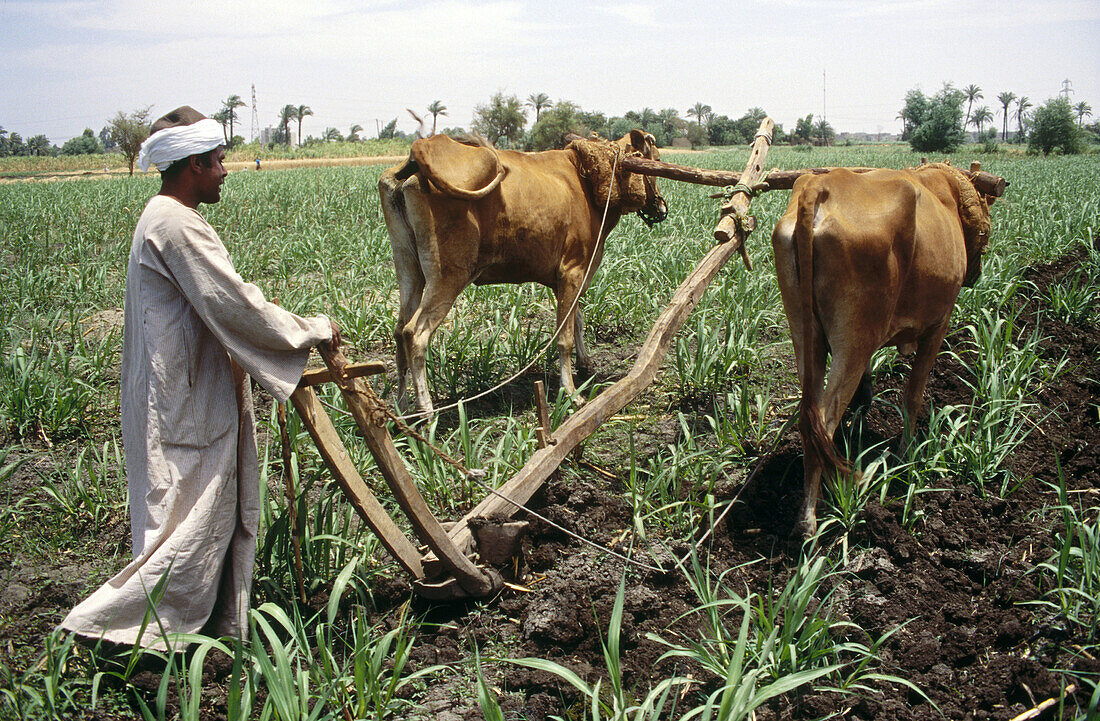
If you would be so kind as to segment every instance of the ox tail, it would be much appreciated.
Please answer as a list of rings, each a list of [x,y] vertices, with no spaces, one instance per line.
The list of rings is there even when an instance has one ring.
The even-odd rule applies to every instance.
[[[475,133],[471,139],[477,144],[491,151],[495,162],[495,177],[483,188],[475,190],[468,190],[455,186],[442,177],[438,177],[427,168],[421,166],[419,170],[420,174],[428,179],[434,187],[452,198],[469,201],[474,201],[482,199],[491,193],[498,187],[508,171],[500,159],[499,152],[494,146],[479,135]]]
[[[815,326],[813,257],[814,221],[818,207],[827,198],[827,192],[816,187],[803,193],[800,197],[794,233],[797,262],[803,338],[802,369],[802,396],[800,404],[800,414],[804,427],[809,431],[803,434],[813,448],[804,448],[804,453],[815,453],[823,463],[834,466],[841,474],[851,471],[848,462],[838,454],[825,428],[823,415],[818,399],[822,391],[824,379],[822,370],[815,361],[817,355]]]
[[[418,124],[417,135],[418,138],[424,138],[429,137],[433,133],[427,132],[427,127],[424,119],[411,109],[407,108],[406,110]]]

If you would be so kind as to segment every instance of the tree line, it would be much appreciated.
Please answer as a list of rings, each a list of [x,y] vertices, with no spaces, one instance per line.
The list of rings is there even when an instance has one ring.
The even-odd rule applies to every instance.
[[[120,111],[96,134],[91,128],[86,128],[81,135],[67,141],[60,147],[51,144],[44,134],[35,135],[25,140],[16,132],[9,132],[0,126],[0,157],[19,156],[49,156],[98,154],[110,152],[120,152],[127,158],[131,175],[140,146],[149,133],[149,107],[128,114]]]
[[[967,140],[967,127],[974,127],[978,140],[991,150],[995,149],[998,131],[995,112],[984,104],[974,107],[976,102],[984,99],[984,90],[973,83],[960,90],[945,82],[941,90],[928,97],[918,88],[906,93],[904,105],[896,117],[903,122],[902,140],[908,141],[913,149],[919,152],[952,152]],[[1067,154],[1081,152],[1090,138],[1095,141],[1100,132],[1096,123],[1086,129],[1084,119],[1093,115],[1091,105],[1082,101],[1073,106],[1067,98],[1053,98],[1036,108],[1027,96],[1017,96],[1013,91],[1003,91],[996,96],[1001,117],[1000,142],[1009,142],[1009,123],[1014,120],[1016,128],[1012,142],[1028,145],[1029,151],[1045,153],[1058,152]]]
[[[568,100],[553,101],[546,93],[533,93],[522,102],[517,95],[497,92],[487,103],[476,105],[470,129],[500,147],[535,151],[563,147],[565,135],[569,133],[585,136],[594,133],[607,137],[620,137],[631,129],[639,128],[653,134],[659,146],[669,146],[679,138],[692,146],[746,144],[751,142],[760,122],[767,114],[763,108],[753,107],[737,119],[715,113],[710,105],[698,102],[682,115],[675,107],[656,110],[650,107],[629,111],[620,116],[609,116],[602,112],[586,110]],[[776,126],[774,140],[802,144],[830,145],[836,141],[836,133],[829,123],[810,114],[798,121],[794,133],[785,133],[781,125]],[[438,99],[426,108],[431,118],[430,131],[426,120],[410,108],[409,113],[421,123],[420,135],[445,134],[459,137],[468,133],[464,127],[446,127],[439,130],[438,116],[448,116],[447,107]],[[405,135],[395,129],[399,119],[393,118],[380,130],[379,139],[399,138]]]
[[[650,107],[628,111],[621,116],[609,116],[600,111],[586,110],[568,100],[553,101],[544,93],[534,93],[522,102],[517,96],[498,92],[487,103],[476,105],[470,129],[501,147],[537,150],[563,147],[565,135],[569,133],[585,136],[595,133],[605,137],[616,138],[638,127],[655,136],[658,146],[670,146],[678,139],[691,146],[744,144],[751,142],[760,122],[768,114],[762,108],[754,107],[737,119],[715,113],[710,105],[699,102],[687,110],[684,117],[676,108],[654,109]],[[778,143],[788,139],[781,126],[776,126],[775,138]],[[460,128],[442,130],[450,135],[465,132]],[[534,112],[531,128],[527,128],[528,111]],[[810,130],[802,141],[811,142],[813,134]],[[836,136],[825,123],[830,139]]]
[[[497,92],[487,102],[476,106],[470,129],[500,147],[535,150],[563,147],[567,133],[587,136],[593,133],[614,139],[638,127],[654,135],[659,146],[667,147],[679,141],[692,147],[749,144],[766,112],[755,106],[736,119],[715,112],[711,106],[698,101],[681,116],[676,108],[630,110],[619,117],[584,109],[569,100],[554,101],[545,93],[533,93],[523,102],[516,95]],[[901,139],[919,152],[952,152],[968,139],[967,128],[975,128],[978,141],[994,150],[998,132],[995,112],[982,103],[985,91],[973,83],[960,90],[948,83],[930,97],[917,88],[909,91],[896,118],[903,124]],[[1008,142],[1010,121],[1016,126],[1013,142],[1024,143],[1034,152],[1079,153],[1087,142],[1100,140],[1100,122],[1085,127],[1084,120],[1093,116],[1088,102],[1070,103],[1066,98],[1054,98],[1036,108],[1028,97],[1005,91],[998,94],[1001,142]],[[73,155],[120,152],[127,160],[131,174],[140,146],[150,131],[150,107],[127,113],[120,111],[97,133],[90,128],[58,147],[51,144],[43,133],[26,139],[0,126],[0,156]],[[833,145],[837,133],[825,119],[809,114],[798,119],[791,133],[776,125],[773,140],[778,143]],[[302,146],[302,121],[315,112],[306,104],[286,104],[281,108],[270,145],[289,144],[295,139]],[[210,117],[221,124],[228,149],[246,144],[244,138],[236,133],[238,109],[246,106],[240,95],[229,95]],[[329,126],[320,138],[306,137],[304,145],[325,142],[357,142],[363,139],[364,126],[352,123],[346,135]],[[432,125],[412,110],[408,111],[421,123],[420,135],[436,134],[440,116],[448,117],[447,106],[437,99],[426,108]],[[379,139],[403,138],[395,118],[379,129]],[[450,135],[466,134],[462,127],[447,127],[439,131]],[[528,129],[529,112],[534,116]]]

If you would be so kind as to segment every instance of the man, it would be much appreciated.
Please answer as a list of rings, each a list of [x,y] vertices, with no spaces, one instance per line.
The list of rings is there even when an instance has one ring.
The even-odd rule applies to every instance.
[[[138,223],[129,256],[126,285],[121,405],[134,560],[67,615],[61,626],[80,635],[122,644],[165,647],[164,633],[202,633],[215,636],[245,634],[259,512],[259,473],[249,375],[281,402],[287,399],[302,375],[311,347],[323,342],[339,343],[338,327],[325,317],[301,318],[265,300],[261,291],[239,277],[218,235],[196,210],[199,203],[218,203],[224,177],[224,138],[219,124],[185,105],[156,120],[138,158],[143,171],[152,163],[161,171],[161,191],[149,201]]]

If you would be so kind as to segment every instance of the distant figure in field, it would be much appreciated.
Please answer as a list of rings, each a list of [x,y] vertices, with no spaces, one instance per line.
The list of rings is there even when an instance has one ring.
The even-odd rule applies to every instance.
[[[255,160],[255,169],[260,171],[261,167],[261,162],[260,158],[257,157]]]

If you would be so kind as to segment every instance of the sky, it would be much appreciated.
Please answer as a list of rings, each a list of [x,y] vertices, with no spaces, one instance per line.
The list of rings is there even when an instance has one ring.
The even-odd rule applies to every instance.
[[[977,84],[1000,125],[998,94],[1007,90],[1039,104],[1057,95],[1069,79],[1071,102],[1089,102],[1100,117],[1100,0],[766,0],[601,2],[532,0],[174,0],[0,0],[0,127],[27,137],[43,132],[56,145],[89,127],[98,132],[115,113],[149,107],[154,118],[184,103],[210,115],[231,95],[240,95],[250,106],[240,109],[237,133],[249,139],[252,124],[251,87],[255,86],[259,127],[277,125],[278,110],[286,104],[307,105],[315,112],[302,123],[303,137],[361,124],[367,137],[393,118],[406,133],[417,128],[405,108],[421,112],[436,99],[448,109],[439,127],[469,127],[475,109],[498,91],[524,99],[537,92],[614,116],[630,110],[676,108],[682,114],[699,101],[734,119],[758,105],[788,130],[804,115],[824,116],[838,132],[900,132],[897,115],[910,88],[933,94],[947,81],[958,87]]]

